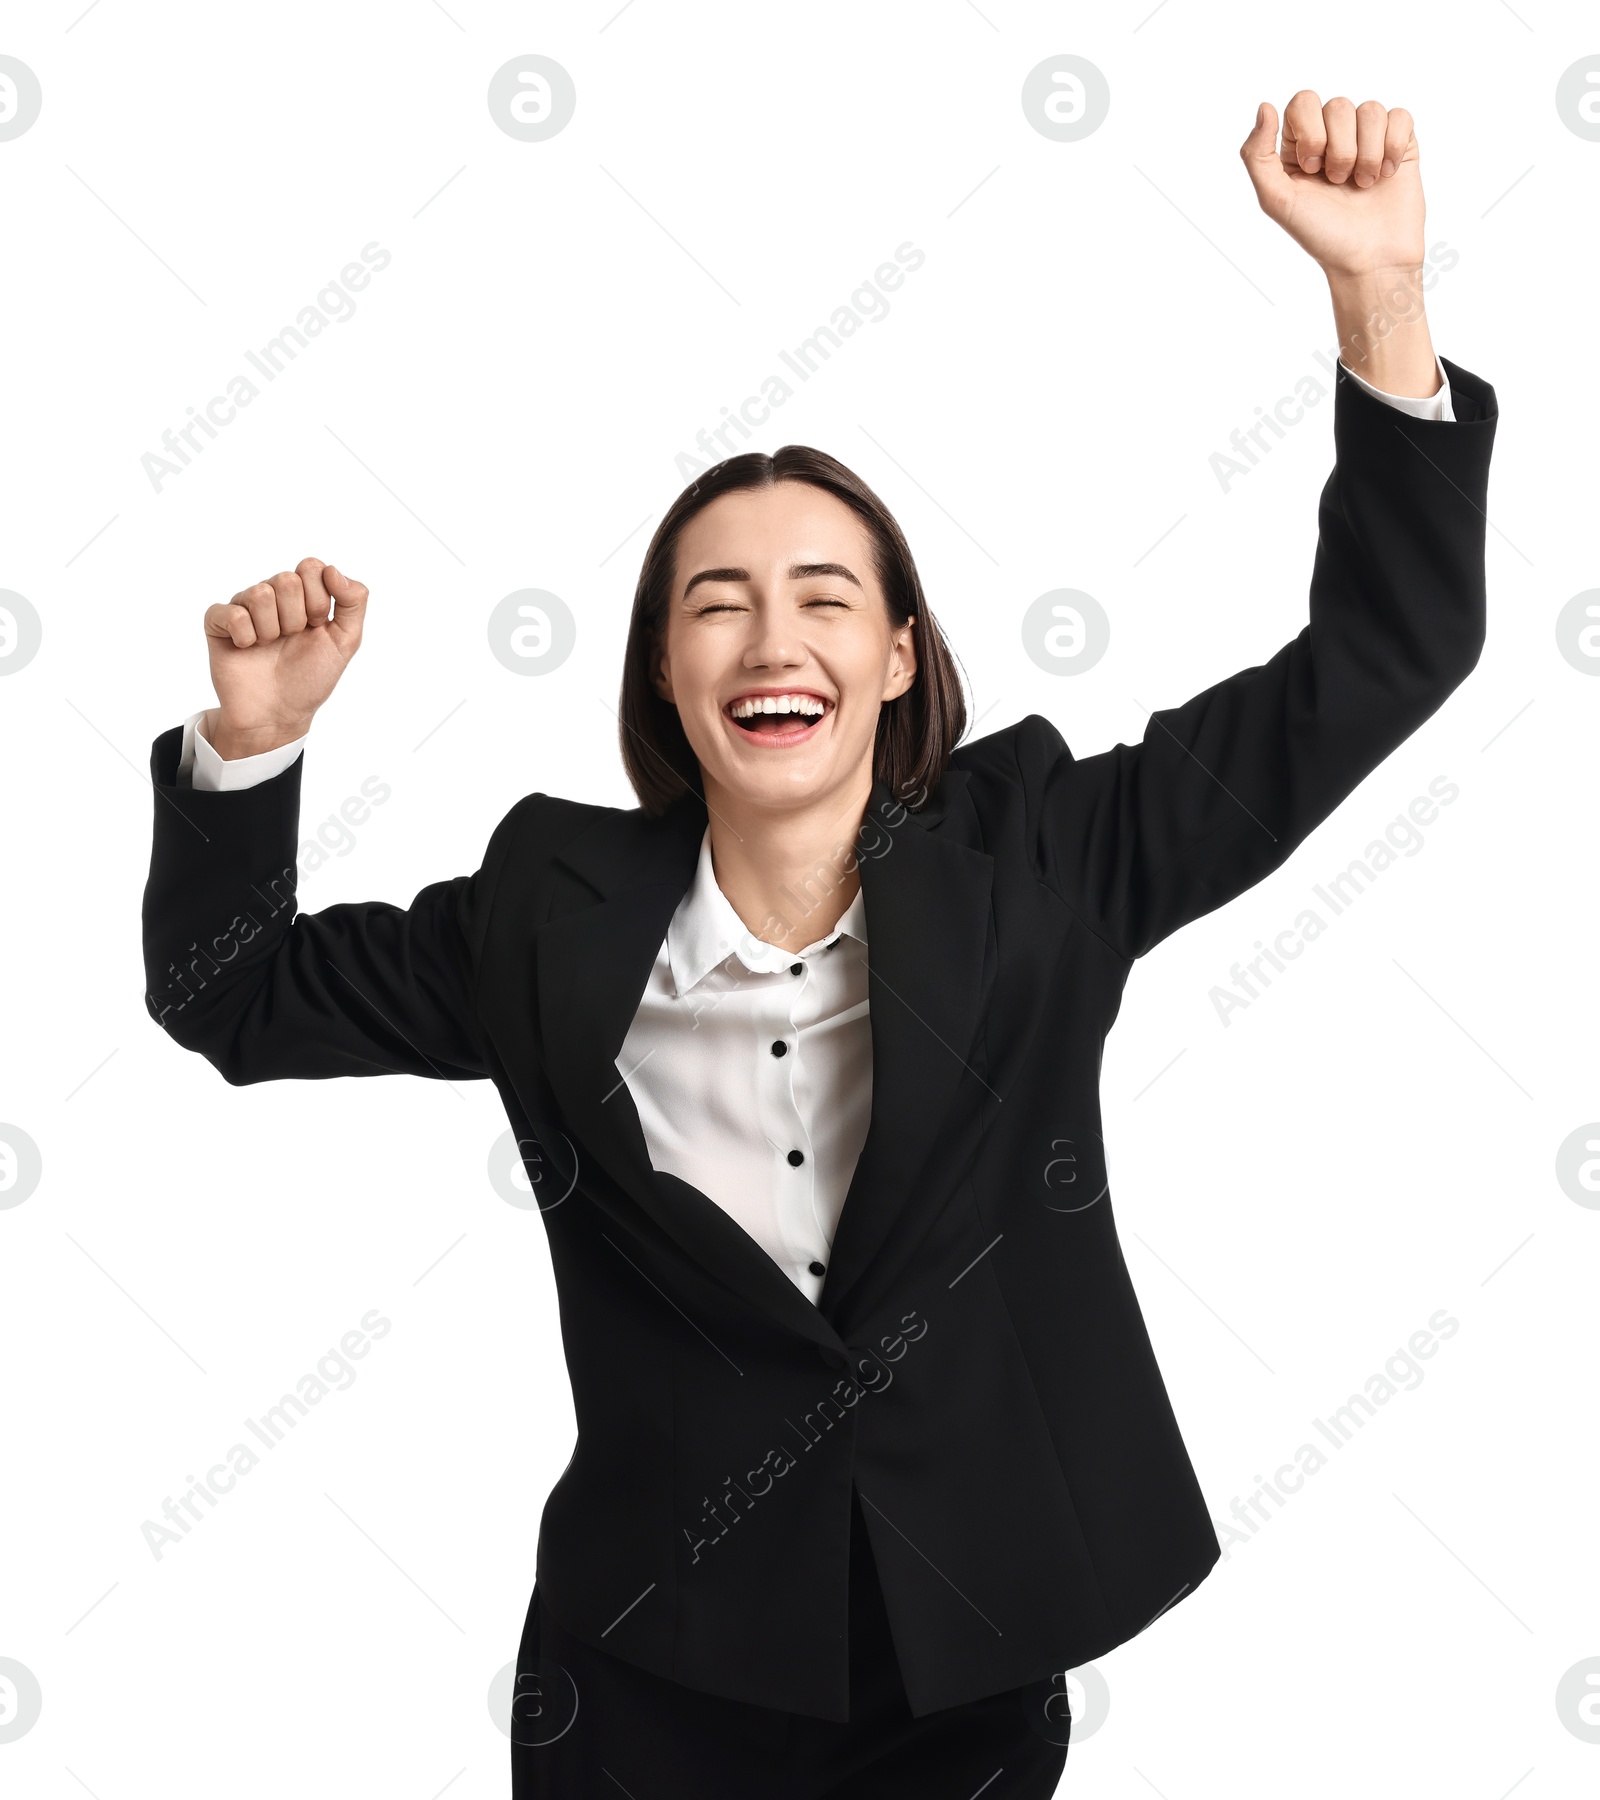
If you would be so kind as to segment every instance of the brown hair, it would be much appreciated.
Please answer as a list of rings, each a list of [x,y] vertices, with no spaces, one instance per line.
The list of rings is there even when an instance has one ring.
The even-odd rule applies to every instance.
[[[872,771],[898,800],[914,810],[930,798],[966,725],[966,708],[955,660],[928,608],[911,551],[894,517],[862,479],[827,453],[802,445],[785,445],[771,455],[750,451],[722,461],[685,488],[665,513],[646,552],[633,603],[619,704],[621,751],[628,776],[646,814],[660,814],[687,791],[701,793],[700,769],[675,707],[655,692],[651,668],[665,625],[674,582],[677,542],[685,525],[716,498],[730,492],[771,487],[782,480],[804,481],[837,497],[864,521],[873,547],[874,569],[894,626],[912,619],[918,667],[910,689],[880,708]]]

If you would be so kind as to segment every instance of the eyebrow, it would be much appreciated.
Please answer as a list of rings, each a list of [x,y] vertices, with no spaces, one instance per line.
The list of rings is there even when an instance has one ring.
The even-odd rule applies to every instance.
[[[791,580],[802,580],[819,576],[836,576],[849,580],[860,589],[862,584],[850,569],[843,564],[832,562],[797,563],[790,566],[787,577]],[[700,583],[709,581],[742,582],[750,580],[749,571],[742,568],[729,567],[700,571],[690,579],[684,590],[684,599]]]

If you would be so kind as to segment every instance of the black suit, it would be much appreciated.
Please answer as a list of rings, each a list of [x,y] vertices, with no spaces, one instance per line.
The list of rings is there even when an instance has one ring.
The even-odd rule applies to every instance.
[[[664,819],[530,794],[499,823],[477,873],[423,888],[409,908],[373,903],[291,914],[300,762],[259,788],[218,795],[173,788],[178,733],[155,740],[155,848],[144,910],[151,1013],[234,1082],[392,1072],[495,1080],[541,1191],[579,1428],[578,1447],[543,1511],[537,1576],[544,1603],[575,1637],[690,1688],[825,1719],[845,1717],[847,1560],[854,1483],[860,1490],[907,1692],[917,1715],[1043,1678],[1120,1644],[1203,1580],[1220,1550],[1150,1347],[1104,1191],[1097,1090],[1101,1053],[1134,958],[1264,877],[1468,675],[1484,641],[1484,502],[1497,410],[1491,386],[1448,364],[1457,423],[1418,422],[1365,395],[1340,371],[1335,406],[1336,467],[1322,492],[1308,627],[1273,657],[1152,718],[1142,740],[1079,761],[1038,716],[964,747],[927,808],[905,814],[878,791],[864,827],[862,867],[872,962],[873,1118],[815,1308],[726,1213],[696,1189],[654,1170],[616,1058],[672,912],[690,884],[706,815],[692,800]]]

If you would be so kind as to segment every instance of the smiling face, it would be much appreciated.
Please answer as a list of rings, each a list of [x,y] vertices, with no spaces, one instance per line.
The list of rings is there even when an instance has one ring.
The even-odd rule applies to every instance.
[[[873,753],[880,708],[909,689],[917,671],[912,622],[893,624],[875,571],[871,536],[852,508],[808,482],[782,480],[768,488],[731,491],[707,505],[684,526],[677,543],[673,587],[654,671],[655,688],[676,710],[704,777],[707,799],[788,811],[826,802],[865,804],[871,786]]]

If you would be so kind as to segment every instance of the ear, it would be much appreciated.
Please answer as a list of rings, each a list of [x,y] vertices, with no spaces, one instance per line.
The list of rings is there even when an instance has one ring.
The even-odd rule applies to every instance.
[[[882,696],[884,702],[898,698],[910,688],[916,678],[918,667],[915,633],[916,619],[914,615],[892,631],[889,668]]]
[[[651,686],[664,701],[676,705],[664,641],[658,641],[651,654]]]

